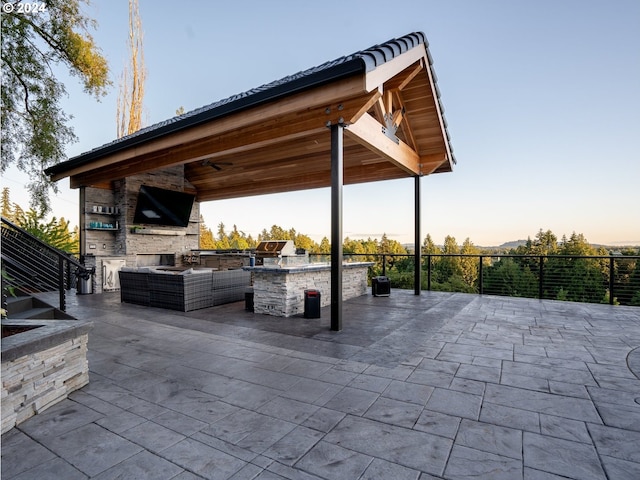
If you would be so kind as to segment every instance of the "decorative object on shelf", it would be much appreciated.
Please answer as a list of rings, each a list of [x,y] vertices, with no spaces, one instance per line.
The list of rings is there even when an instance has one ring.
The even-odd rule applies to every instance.
[[[93,221],[89,223],[89,229],[115,230],[119,229],[119,224],[116,220],[115,225],[114,223],[100,222],[97,221]]]
[[[116,206],[105,206],[93,205],[88,213],[91,213],[105,215],[119,215],[120,213],[120,208]]]

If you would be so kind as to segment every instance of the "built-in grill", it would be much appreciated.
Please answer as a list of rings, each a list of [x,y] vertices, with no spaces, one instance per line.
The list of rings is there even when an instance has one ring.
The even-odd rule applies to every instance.
[[[260,242],[255,250],[256,265],[295,265],[308,263],[308,253],[304,250],[297,250],[292,240],[270,240]]]

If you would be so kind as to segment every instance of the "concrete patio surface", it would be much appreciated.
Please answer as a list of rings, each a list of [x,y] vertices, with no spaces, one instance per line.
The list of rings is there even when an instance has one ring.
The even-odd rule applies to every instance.
[[[344,303],[344,331],[329,331],[329,309],[322,309],[322,319],[268,317],[245,312],[243,302],[186,313],[121,304],[118,293],[69,297],[69,314],[95,322],[89,337],[90,384],[2,436],[2,479],[235,479],[336,479],[507,479],[546,480],[639,479],[640,467],[640,308],[431,292],[416,296],[410,291],[393,290],[390,297],[363,296]]]

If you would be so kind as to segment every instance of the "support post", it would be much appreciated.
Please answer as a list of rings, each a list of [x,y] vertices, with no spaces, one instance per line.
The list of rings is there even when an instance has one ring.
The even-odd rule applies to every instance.
[[[85,213],[86,191],[86,187],[80,187],[79,190],[79,258],[82,263],[84,258],[87,253],[86,238],[86,217]]]
[[[609,303],[610,305],[614,305],[614,292],[615,280],[614,276],[615,270],[614,258],[612,254],[609,260]]]
[[[539,267],[539,287],[538,298],[541,299],[543,298],[544,290],[543,286],[544,274],[544,256],[540,254],[539,258],[540,262]]]
[[[342,275],[343,253],[343,223],[342,219],[343,205],[343,145],[344,127],[341,123],[330,126],[331,132],[331,330],[339,332],[342,328]]]
[[[420,208],[421,199],[420,188],[420,176],[416,175],[414,178],[414,202],[415,200],[414,213],[415,217],[414,222],[414,248],[415,252],[414,259],[414,295],[420,295],[421,291],[421,237]]]

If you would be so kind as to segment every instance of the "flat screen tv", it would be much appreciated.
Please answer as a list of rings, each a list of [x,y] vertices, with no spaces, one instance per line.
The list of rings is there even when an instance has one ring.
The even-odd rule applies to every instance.
[[[188,225],[195,196],[187,193],[142,185],[140,188],[134,216],[134,223],[145,224],[186,227]]]

